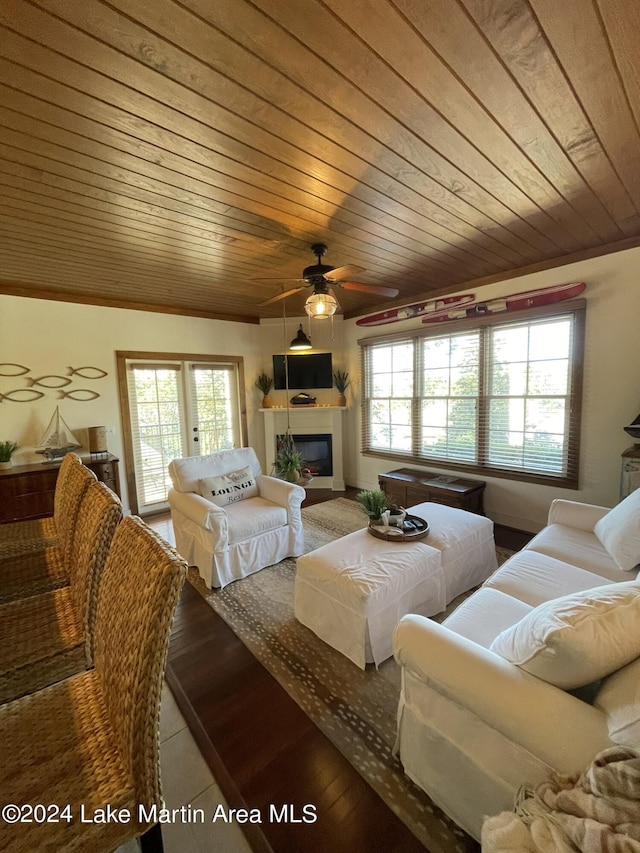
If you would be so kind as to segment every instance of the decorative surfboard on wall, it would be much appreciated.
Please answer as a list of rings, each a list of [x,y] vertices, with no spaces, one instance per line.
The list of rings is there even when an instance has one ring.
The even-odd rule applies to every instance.
[[[438,298],[394,308],[356,320],[356,324],[362,326],[374,326],[392,323],[418,316],[425,315],[446,310],[451,307],[471,303],[475,298],[475,294],[463,294]]]
[[[586,289],[586,282],[573,282],[514,294],[504,297],[444,309],[435,313],[422,318],[422,323],[439,323],[506,312],[514,312],[534,307],[539,307],[559,302],[576,297]]]

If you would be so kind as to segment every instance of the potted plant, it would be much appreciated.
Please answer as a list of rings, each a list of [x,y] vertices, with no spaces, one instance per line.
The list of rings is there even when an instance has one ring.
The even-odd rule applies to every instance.
[[[334,382],[339,393],[338,406],[346,406],[345,390],[349,386],[350,382],[348,378],[348,372],[344,371],[337,371],[334,375]]]
[[[272,402],[269,393],[273,385],[273,379],[264,372],[257,377],[255,384],[261,391],[263,395],[262,408],[272,408]]]
[[[18,449],[18,445],[11,441],[2,441],[0,444],[0,469],[7,469],[12,467],[12,463],[11,458],[13,453]]]
[[[290,482],[296,482],[301,479],[301,471],[304,466],[304,461],[302,455],[293,447],[285,447],[278,450],[275,461],[277,474]]]
[[[369,518],[371,523],[378,524],[382,523],[382,513],[391,508],[391,501],[385,492],[380,489],[375,489],[371,490],[366,490],[359,492],[356,496],[356,500],[361,506],[366,514]]]

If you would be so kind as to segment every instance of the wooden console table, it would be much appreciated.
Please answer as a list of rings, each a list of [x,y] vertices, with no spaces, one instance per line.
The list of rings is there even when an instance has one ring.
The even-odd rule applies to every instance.
[[[457,477],[440,475],[430,472],[404,468],[378,475],[379,486],[395,503],[405,508],[420,503],[430,501],[473,512],[477,514],[483,514],[483,493],[486,485],[485,481],[465,480]]]
[[[0,523],[45,517],[53,514],[55,487],[60,464],[44,462],[15,466],[7,470],[0,471]],[[83,463],[94,472],[99,480],[104,483],[120,497],[118,466],[119,459],[110,453],[81,458]]]

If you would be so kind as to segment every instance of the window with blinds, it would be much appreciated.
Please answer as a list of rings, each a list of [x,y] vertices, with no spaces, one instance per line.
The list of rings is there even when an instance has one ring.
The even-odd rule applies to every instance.
[[[363,383],[363,452],[370,455],[397,456],[419,462],[538,482],[550,482],[577,489],[584,316],[583,302],[570,310],[517,319],[479,318],[472,329],[457,324],[444,334],[441,329],[418,331],[405,336],[361,340]]]

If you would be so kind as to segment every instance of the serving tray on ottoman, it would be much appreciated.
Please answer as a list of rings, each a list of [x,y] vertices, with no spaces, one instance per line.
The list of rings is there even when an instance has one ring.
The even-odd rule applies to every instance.
[[[363,669],[369,661],[378,665],[392,655],[392,638],[394,627],[403,615],[410,613],[432,616],[443,611],[457,595],[482,583],[497,567],[492,521],[483,516],[435,503],[422,503],[408,510],[429,523],[429,535],[424,539],[404,542],[400,548],[397,540],[383,540],[369,534],[366,528],[350,534],[298,558],[295,584],[294,607],[296,618],[319,637]]]
[[[367,529],[369,533],[377,538],[390,541],[403,542],[413,541],[427,537],[429,533],[429,524],[424,519],[408,514],[402,524],[398,526],[389,526],[374,524],[370,522]]]

